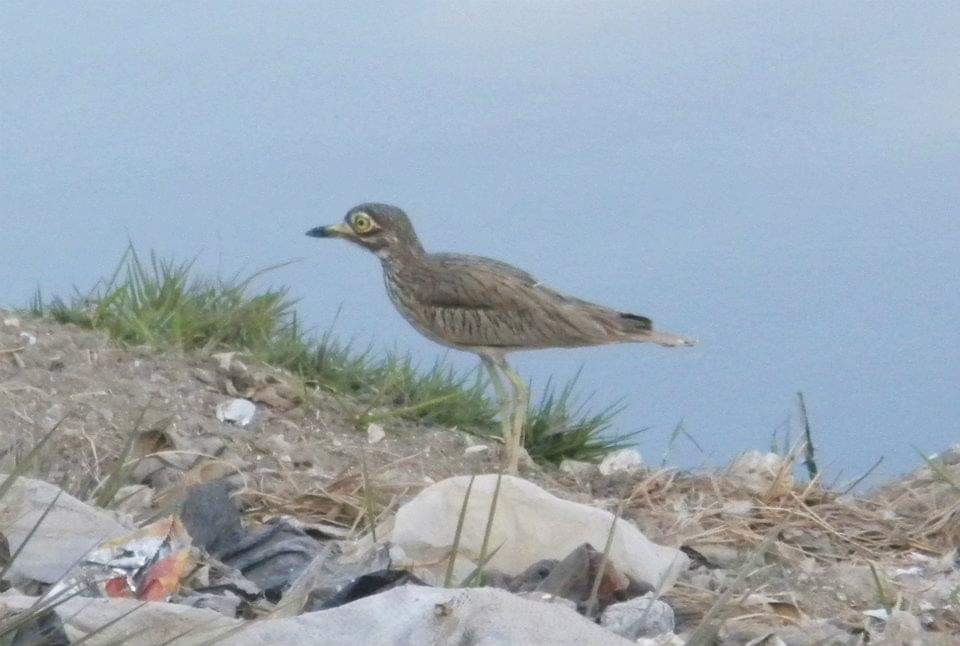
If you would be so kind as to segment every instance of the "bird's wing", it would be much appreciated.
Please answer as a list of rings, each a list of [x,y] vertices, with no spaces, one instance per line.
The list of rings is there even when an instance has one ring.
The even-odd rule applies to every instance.
[[[482,256],[450,253],[436,253],[430,255],[430,259],[438,265],[450,269],[458,270],[481,267],[502,274],[510,276],[526,284],[535,285],[540,283],[534,276],[506,262]]]
[[[505,262],[480,256],[446,253],[437,253],[430,256],[432,269],[431,278],[419,296],[420,302],[438,307],[449,307],[467,309],[501,309],[514,306],[518,302],[528,301],[532,290],[539,286],[538,281],[530,274]]]
[[[568,297],[541,284],[532,275],[504,262],[477,256],[453,254],[435,254],[430,257],[430,279],[418,282],[416,299],[424,309],[424,325],[431,327],[441,322],[444,329],[436,328],[434,334],[464,345],[516,347],[540,347],[590,344],[605,336],[605,330],[598,317],[604,318],[610,310],[581,300]]]
[[[414,298],[418,304],[418,325],[434,338],[463,347],[501,347],[514,349],[592,345],[628,341],[648,341],[666,346],[694,345],[692,341],[671,333],[654,330],[650,318],[622,312],[563,294],[542,284],[530,274],[504,262],[483,257],[457,254],[434,254],[429,257],[429,273],[413,283]]]

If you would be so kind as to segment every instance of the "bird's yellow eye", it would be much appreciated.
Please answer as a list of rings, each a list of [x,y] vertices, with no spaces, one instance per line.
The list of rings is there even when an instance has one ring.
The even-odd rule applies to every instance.
[[[352,216],[351,223],[354,230],[361,235],[368,233],[374,228],[373,222],[369,215],[362,212],[358,212]]]

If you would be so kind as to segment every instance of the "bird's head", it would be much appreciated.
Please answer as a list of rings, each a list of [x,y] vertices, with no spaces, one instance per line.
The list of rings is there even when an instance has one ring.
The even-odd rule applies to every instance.
[[[382,258],[387,258],[399,252],[405,252],[417,254],[423,253],[422,247],[406,214],[399,208],[391,205],[376,203],[365,203],[357,206],[349,210],[342,223],[317,227],[307,232],[308,236],[321,238],[332,237],[343,238],[375,253]]]

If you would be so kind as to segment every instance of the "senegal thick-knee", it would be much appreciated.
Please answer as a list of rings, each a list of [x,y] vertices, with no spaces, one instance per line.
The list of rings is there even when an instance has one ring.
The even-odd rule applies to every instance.
[[[369,250],[381,260],[387,291],[397,310],[420,332],[437,343],[478,354],[491,375],[501,403],[503,438],[507,448],[505,470],[516,473],[522,442],[528,395],[524,382],[506,363],[505,356],[512,351],[562,347],[576,347],[629,342],[650,342],[667,347],[693,346],[691,339],[654,329],[650,318],[609,308],[568,296],[546,286],[527,273],[506,263],[480,256],[427,252],[421,244],[407,215],[398,207],[370,202],[350,209],[342,223],[314,228],[306,235],[343,238]],[[506,393],[508,383],[513,396]]]

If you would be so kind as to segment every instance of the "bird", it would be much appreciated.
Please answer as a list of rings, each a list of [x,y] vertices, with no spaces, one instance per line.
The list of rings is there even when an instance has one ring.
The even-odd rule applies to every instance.
[[[522,453],[526,455],[523,436],[530,391],[522,378],[505,360],[510,352],[551,348],[568,348],[623,343],[648,342],[667,347],[688,347],[696,342],[683,336],[654,329],[651,318],[621,311],[568,296],[541,283],[529,273],[507,263],[482,256],[447,253],[429,253],[424,249],[407,214],[397,206],[371,202],[352,207],[341,222],[308,230],[308,237],[344,239],[373,253],[381,260],[386,291],[397,310],[419,333],[444,346],[476,354],[487,371],[498,399],[501,434],[505,446],[503,471],[516,475]]]

